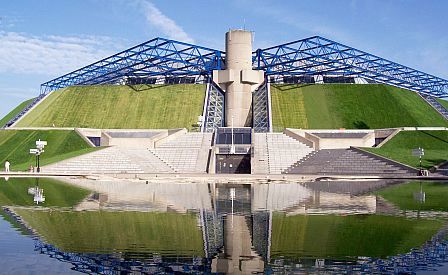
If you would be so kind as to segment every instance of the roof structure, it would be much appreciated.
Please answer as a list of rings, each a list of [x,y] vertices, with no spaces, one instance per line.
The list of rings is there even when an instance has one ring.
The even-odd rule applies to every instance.
[[[112,84],[119,83],[125,77],[139,77],[143,76],[150,77],[164,76],[167,77],[193,75],[208,75],[214,70],[218,70],[222,68],[224,60],[222,51],[212,49],[181,42],[162,38],[155,38],[89,65],[44,83],[41,86],[41,93],[45,93],[68,86],[79,85]]]
[[[415,91],[425,95],[436,97],[448,97],[448,80],[426,73],[336,42],[319,36],[312,37],[254,51],[253,56],[253,68],[257,70],[264,70],[267,76],[273,76],[272,81],[282,76],[311,76],[315,75],[330,76],[357,77]],[[41,85],[41,94],[68,86],[77,85],[112,84],[120,83],[125,77],[165,77],[202,76],[211,77],[213,70],[225,69],[225,52],[218,50],[163,38],[156,38],[79,69],[49,81]]]

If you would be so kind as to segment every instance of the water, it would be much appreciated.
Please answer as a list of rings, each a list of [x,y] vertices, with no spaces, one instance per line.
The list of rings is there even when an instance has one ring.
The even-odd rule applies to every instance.
[[[67,179],[63,181],[52,179],[0,179],[0,258],[1,274],[56,274],[76,272],[108,274],[123,273],[370,273],[423,273],[446,274],[448,257],[448,184],[440,182],[349,181],[345,182],[225,181],[168,179],[138,180],[117,180]]]

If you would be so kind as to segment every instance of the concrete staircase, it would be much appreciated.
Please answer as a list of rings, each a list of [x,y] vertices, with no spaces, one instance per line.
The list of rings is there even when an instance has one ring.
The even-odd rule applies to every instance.
[[[81,174],[145,173],[205,173],[207,168],[208,154],[211,145],[212,133],[187,133],[166,142],[154,149],[121,147],[117,146],[107,148],[53,164],[44,167],[42,171],[47,172],[64,174],[68,173]]]
[[[175,139],[166,142],[149,151],[177,172],[184,173],[206,173],[208,158],[208,153],[211,147],[212,137],[212,133],[186,133]]]
[[[43,167],[42,172],[57,173],[66,174],[64,173],[87,174],[128,173],[143,173],[145,170],[136,163],[122,150],[116,147],[111,147],[73,158]]]
[[[149,150],[147,149],[134,148],[130,148],[125,150],[124,151],[128,157],[132,159],[134,163],[136,163],[143,169],[145,173],[171,173],[175,172],[175,169],[167,163],[162,160]]]
[[[353,149],[327,149],[314,152],[305,158],[295,163],[285,171],[285,173],[292,174],[301,174],[336,175],[404,175],[415,176],[417,172],[412,169],[408,169],[397,164],[384,160],[379,157],[375,157],[369,154]]]
[[[313,149],[298,141],[282,133],[255,133],[254,156],[254,161],[256,165],[254,168],[254,173],[260,173],[281,174],[292,165],[305,157],[313,151]]]

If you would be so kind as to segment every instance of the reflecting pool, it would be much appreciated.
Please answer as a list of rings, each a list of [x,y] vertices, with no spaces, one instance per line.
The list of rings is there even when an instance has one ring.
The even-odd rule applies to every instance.
[[[106,274],[141,273],[403,273],[448,273],[448,182],[344,181],[299,182],[285,181],[246,181],[235,182],[200,179],[104,180],[69,178],[61,180],[42,178],[0,178],[0,273],[74,273],[78,272]]]

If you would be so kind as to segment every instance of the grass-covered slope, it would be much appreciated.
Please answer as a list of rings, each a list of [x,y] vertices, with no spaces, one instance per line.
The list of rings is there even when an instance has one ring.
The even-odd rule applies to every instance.
[[[285,128],[332,129],[344,128],[351,129],[368,129],[413,126],[448,126],[448,122],[429,105],[414,92],[386,85],[336,84],[312,85],[303,86],[295,85],[271,85],[273,124],[275,130],[281,130]]]
[[[409,219],[401,217],[370,215],[338,216],[307,216],[303,215],[289,216],[282,214],[275,214],[273,218],[272,227],[271,258],[275,259],[280,257],[291,258],[301,258],[305,257],[320,258],[332,257],[337,258],[343,258],[353,256],[380,257],[381,258],[409,252],[412,248],[421,246],[428,240],[442,227],[443,223],[437,220]]]
[[[28,188],[33,187],[37,185],[44,190],[45,199],[47,200],[39,205],[46,207],[54,206],[59,207],[70,207],[74,206],[84,199],[90,192],[90,191],[50,178],[11,178],[7,180],[0,178],[0,206],[30,206],[35,205],[33,199],[33,195],[28,194]]]
[[[402,131],[399,133],[380,148],[365,148],[365,149],[377,154],[387,157],[414,167],[419,167],[419,157],[412,155],[412,149],[423,148],[425,154],[422,158],[422,167],[429,168],[442,162],[448,160],[448,131]]]
[[[144,253],[157,253],[162,255],[183,256],[204,256],[202,233],[198,225],[197,216],[193,214],[159,213],[149,212],[117,212],[95,211],[70,212],[64,211],[38,211],[18,209],[16,211],[24,220],[28,224],[42,236],[44,240],[67,252],[84,252],[101,253],[126,252],[135,254]]]
[[[0,120],[0,127],[2,127],[13,118],[18,114],[27,106],[34,100],[34,98],[25,101],[20,104],[14,109],[1,119]]]
[[[193,124],[197,123],[198,116],[202,114],[203,103],[205,94],[205,86],[193,84],[180,84],[178,85],[155,85],[131,86],[114,85],[80,86],[69,87],[52,93],[37,107],[18,122],[17,127],[40,126],[73,127],[111,128],[187,128],[191,129]]]
[[[29,166],[35,164],[35,155],[30,155],[29,150],[35,147],[35,141],[40,139],[48,142],[44,152],[41,157],[41,166],[56,162],[68,158],[76,156],[99,149],[90,147],[75,131],[47,130],[46,131],[28,130],[0,130],[0,163],[3,164],[8,159],[11,164],[11,170],[27,170]]]

